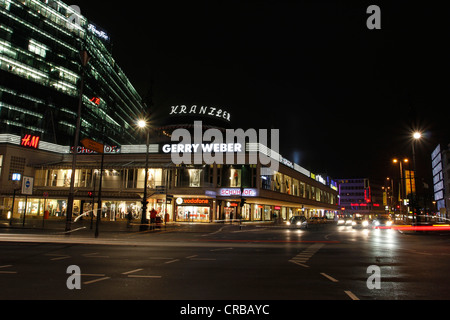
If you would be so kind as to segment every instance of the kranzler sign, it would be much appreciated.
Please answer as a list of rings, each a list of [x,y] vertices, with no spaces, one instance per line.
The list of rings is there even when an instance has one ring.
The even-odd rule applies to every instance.
[[[169,116],[203,116],[212,117],[218,119],[224,120],[231,123],[231,114],[227,111],[220,108],[207,106],[199,106],[195,105],[191,106],[182,105],[178,106],[172,106]]]

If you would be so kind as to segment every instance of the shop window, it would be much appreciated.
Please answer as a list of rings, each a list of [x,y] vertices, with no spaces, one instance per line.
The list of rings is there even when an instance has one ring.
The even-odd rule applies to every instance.
[[[291,178],[287,176],[285,176],[284,183],[284,188],[283,192],[288,194],[291,195],[292,193],[292,191]]]
[[[283,184],[283,175],[279,173],[275,173],[274,176],[273,191],[282,192]]]

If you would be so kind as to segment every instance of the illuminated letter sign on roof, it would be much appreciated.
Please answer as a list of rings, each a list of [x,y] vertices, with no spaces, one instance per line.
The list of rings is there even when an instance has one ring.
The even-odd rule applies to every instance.
[[[26,135],[22,138],[21,142],[21,146],[30,148],[34,149],[38,149],[39,148],[40,136]]]

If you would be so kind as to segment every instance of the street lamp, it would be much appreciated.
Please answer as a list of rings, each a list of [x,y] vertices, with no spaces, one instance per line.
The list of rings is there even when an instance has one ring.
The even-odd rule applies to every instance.
[[[144,194],[142,204],[143,205],[142,209],[141,222],[140,231],[146,231],[147,229],[147,225],[148,223],[146,218],[147,212],[148,202],[149,204],[147,197],[148,179],[149,163],[149,150],[150,138],[149,134],[150,132],[149,130],[147,121],[143,120],[139,120],[138,123],[138,127],[143,130],[146,130],[146,134],[147,138],[146,143],[146,160],[145,171],[144,190]]]
[[[415,192],[410,191],[412,192],[412,204],[415,208],[414,209],[418,208],[417,207],[417,175],[416,160],[415,143],[421,139],[423,135],[419,132],[417,131],[413,133],[412,147],[413,159],[414,180]],[[417,223],[417,216],[415,216],[416,221]]]

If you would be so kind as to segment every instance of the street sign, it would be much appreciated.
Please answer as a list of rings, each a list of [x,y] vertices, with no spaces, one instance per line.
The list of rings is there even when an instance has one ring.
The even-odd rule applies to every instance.
[[[34,178],[30,177],[23,177],[22,186],[22,194],[25,195],[33,195],[34,182]]]
[[[95,141],[91,139],[86,138],[86,139],[81,140],[81,144],[86,148],[90,150],[94,151],[98,153],[104,153],[104,149],[105,149],[104,145]]]

